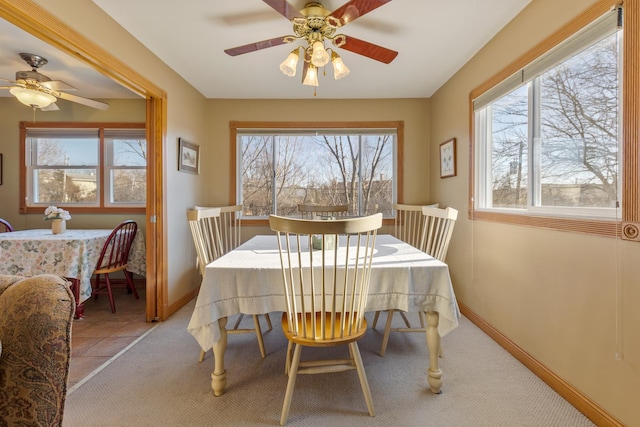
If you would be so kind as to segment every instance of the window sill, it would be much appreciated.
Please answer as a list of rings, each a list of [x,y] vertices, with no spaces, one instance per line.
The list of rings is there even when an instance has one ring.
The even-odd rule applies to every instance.
[[[523,214],[514,214],[473,210],[469,219],[478,220],[483,220],[504,223],[514,225],[520,225],[568,232],[572,232],[609,237],[616,237],[620,235],[621,229],[621,225],[620,221],[605,219],[559,218],[561,217],[538,216]]]
[[[76,207],[67,205],[65,206],[61,206],[72,214],[103,214],[101,215],[110,214],[146,214],[146,207],[82,207],[78,206]],[[35,207],[20,207],[20,214],[40,214],[44,215],[44,210],[46,207],[37,206]]]

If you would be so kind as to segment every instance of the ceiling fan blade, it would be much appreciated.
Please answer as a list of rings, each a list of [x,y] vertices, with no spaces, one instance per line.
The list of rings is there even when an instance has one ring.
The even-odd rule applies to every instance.
[[[76,88],[62,81],[56,80],[51,80],[49,81],[41,82],[40,85],[45,87],[48,89],[55,91],[73,91],[77,90]]]
[[[345,36],[345,43],[340,47],[344,49],[370,58],[387,64],[393,61],[398,54],[398,52],[349,36]]]
[[[59,108],[56,103],[53,103],[48,106],[40,109],[42,111],[58,111],[59,109]]]
[[[110,107],[108,104],[74,95],[69,94],[62,92],[59,93],[59,98],[74,102],[88,106],[94,108],[102,110],[106,110]]]
[[[340,21],[341,25],[345,25],[381,6],[391,1],[392,0],[351,0],[339,8],[332,12],[329,16],[335,18]]]
[[[224,52],[231,56],[235,56],[252,52],[267,48],[281,45],[287,43],[284,36],[252,43],[245,45],[227,49]]]
[[[303,17],[303,15],[295,8],[285,0],[262,0],[267,4],[290,21],[297,17]]]

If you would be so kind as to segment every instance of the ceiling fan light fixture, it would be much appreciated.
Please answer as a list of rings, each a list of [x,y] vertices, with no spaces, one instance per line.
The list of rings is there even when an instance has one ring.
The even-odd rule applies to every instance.
[[[325,49],[322,42],[318,40],[313,43],[312,48],[311,62],[314,66],[319,67],[323,67],[328,63],[330,59],[329,55]]]
[[[295,76],[296,72],[297,62],[298,64],[299,56],[298,49],[294,49],[280,65],[280,70],[286,75],[290,77]]]
[[[9,92],[13,95],[22,103],[33,108],[45,108],[57,101],[56,97],[47,93],[31,89],[24,88],[20,87],[12,87]]]
[[[309,64],[303,83],[304,85],[317,87],[319,85],[318,80],[317,68],[312,64]]]
[[[336,53],[332,51],[331,60],[333,66],[334,74],[334,79],[337,80],[342,78],[346,76],[350,73],[350,69],[346,66],[340,56]]]

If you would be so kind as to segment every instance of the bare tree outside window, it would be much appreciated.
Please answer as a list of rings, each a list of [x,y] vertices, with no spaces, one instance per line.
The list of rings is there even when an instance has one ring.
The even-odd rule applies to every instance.
[[[27,162],[25,177],[30,184],[24,186],[28,192],[26,205],[35,207],[47,204],[76,205],[87,207],[123,206],[142,207],[146,204],[146,181],[147,155],[146,132],[144,127],[125,127],[121,129],[106,125],[102,128],[93,128],[74,127],[67,128],[39,126],[26,128],[24,145]]]
[[[614,33],[569,58],[545,72],[528,83],[497,99],[486,108],[491,138],[490,143],[492,207],[505,208],[526,208],[530,206],[577,207],[614,207],[618,191],[619,78],[618,36]],[[530,182],[535,186],[529,189]]]
[[[147,148],[146,139],[114,139],[111,141],[113,156],[113,164],[110,171],[110,177],[112,189],[112,194],[111,203],[146,203],[146,178]]]
[[[239,137],[242,171],[242,200],[245,215],[264,217],[275,211],[278,215],[296,216],[298,204],[336,205],[350,204],[349,215],[355,215],[382,212],[390,216],[393,202],[394,146],[395,136],[387,133],[377,135],[344,133],[321,135],[243,135]]]

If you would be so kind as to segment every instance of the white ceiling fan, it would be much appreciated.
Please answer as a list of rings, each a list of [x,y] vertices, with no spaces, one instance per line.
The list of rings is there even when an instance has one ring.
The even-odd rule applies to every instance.
[[[30,71],[20,71],[16,72],[15,81],[2,78],[0,79],[9,82],[13,86],[0,86],[0,89],[7,89],[22,103],[35,109],[39,109],[43,111],[55,111],[60,109],[56,103],[57,99],[63,99],[101,110],[107,110],[110,106],[105,103],[67,93],[65,91],[73,91],[78,89],[62,81],[57,80],[53,80],[36,70],[48,62],[44,57],[35,54],[27,53],[20,53],[20,57],[32,68]]]

